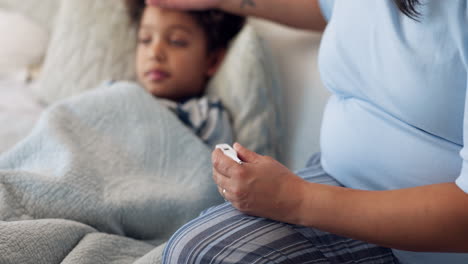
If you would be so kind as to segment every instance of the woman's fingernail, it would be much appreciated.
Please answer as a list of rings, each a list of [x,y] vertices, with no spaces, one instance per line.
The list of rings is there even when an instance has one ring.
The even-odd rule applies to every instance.
[[[235,142],[233,146],[236,150],[242,147],[242,145],[241,144],[236,142],[236,144]]]

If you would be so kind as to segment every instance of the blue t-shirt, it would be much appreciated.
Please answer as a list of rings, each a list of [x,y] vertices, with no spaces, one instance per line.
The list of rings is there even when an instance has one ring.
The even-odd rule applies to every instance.
[[[468,149],[463,148],[468,138],[468,116],[465,112],[468,62],[468,13],[467,0],[425,0],[418,8],[421,14],[418,22],[407,17],[400,12],[392,0],[320,0],[322,10],[329,23],[323,37],[319,58],[320,71],[324,85],[333,93],[325,110],[321,134],[322,164],[326,171],[344,185],[351,188],[369,190],[384,190],[405,188],[447,182],[456,182],[461,189],[468,193]],[[436,254],[395,251],[396,256],[404,263],[468,263],[468,254]]]

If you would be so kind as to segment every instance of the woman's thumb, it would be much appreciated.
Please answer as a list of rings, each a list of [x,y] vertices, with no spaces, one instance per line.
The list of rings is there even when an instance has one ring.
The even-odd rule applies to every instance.
[[[233,146],[234,148],[237,152],[239,159],[247,163],[252,163],[256,161],[258,158],[259,156],[260,155],[244,147],[238,143],[235,143]]]

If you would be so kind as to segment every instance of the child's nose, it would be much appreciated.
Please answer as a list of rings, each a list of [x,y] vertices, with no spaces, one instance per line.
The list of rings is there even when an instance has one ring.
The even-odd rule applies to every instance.
[[[162,62],[166,60],[167,58],[164,45],[161,41],[157,41],[159,42],[155,42],[150,49],[151,49],[151,59],[154,59],[160,62]]]

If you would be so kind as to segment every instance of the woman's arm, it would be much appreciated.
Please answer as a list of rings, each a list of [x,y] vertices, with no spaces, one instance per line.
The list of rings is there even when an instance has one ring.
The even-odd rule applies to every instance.
[[[321,12],[319,5],[318,0],[231,0],[147,0],[147,4],[152,4],[164,7],[186,9],[198,9],[217,8],[229,12],[247,16],[254,16],[274,21],[279,23],[298,28],[319,31],[323,31],[326,25],[326,22]]]
[[[363,191],[311,183],[305,181],[271,158],[258,155],[236,144],[235,147],[245,164],[239,165],[225,156],[218,150],[213,152],[214,173],[213,177],[220,190],[226,189],[225,196],[236,208],[245,213],[290,223],[313,227],[336,234],[393,248],[415,251],[454,252],[468,252],[468,195],[452,183],[440,184],[390,191]]]
[[[391,191],[364,191],[307,183],[303,183],[297,187],[302,189],[303,202],[296,207],[296,223],[308,226],[313,226],[326,231],[392,248],[413,251],[444,252],[468,252],[468,195],[453,183],[438,184]]]

